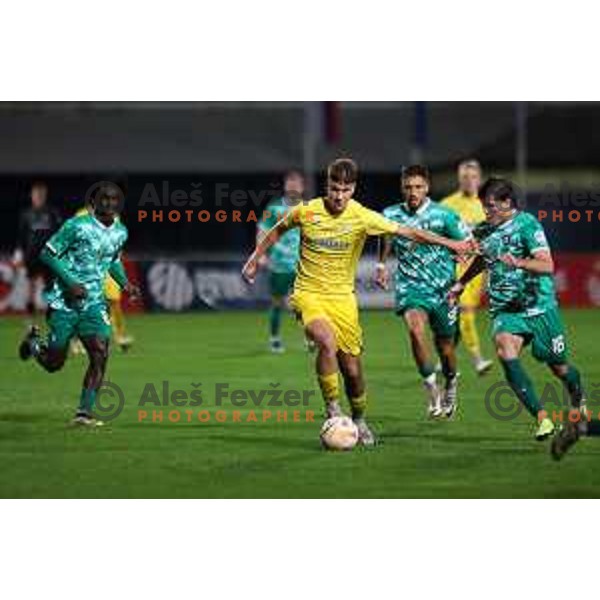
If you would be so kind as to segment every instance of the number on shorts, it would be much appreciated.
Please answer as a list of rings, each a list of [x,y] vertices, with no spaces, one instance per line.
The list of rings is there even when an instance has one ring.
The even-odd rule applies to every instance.
[[[554,354],[560,354],[565,351],[565,346],[564,335],[560,335],[552,339],[552,349]]]

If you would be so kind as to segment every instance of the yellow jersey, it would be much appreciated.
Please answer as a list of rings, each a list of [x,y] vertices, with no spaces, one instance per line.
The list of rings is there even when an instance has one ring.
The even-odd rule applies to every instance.
[[[328,212],[322,198],[316,198],[293,209],[284,217],[287,228],[299,227],[301,232],[300,256],[294,290],[310,292],[322,295],[341,296],[353,293],[357,267],[367,236],[374,235],[395,234],[399,226],[382,215],[363,206],[352,198],[340,215],[333,215]]]
[[[460,191],[458,191],[453,194],[443,199],[441,203],[455,212],[460,216],[462,220],[471,230],[477,225],[485,220],[485,214],[480,199],[477,197],[469,196]]]

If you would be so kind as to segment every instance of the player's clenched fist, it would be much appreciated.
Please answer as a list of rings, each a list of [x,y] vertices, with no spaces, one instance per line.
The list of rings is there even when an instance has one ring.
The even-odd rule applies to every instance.
[[[124,290],[129,296],[131,300],[135,301],[141,299],[142,295],[140,287],[137,285],[132,283],[128,283],[124,289]]]
[[[457,241],[453,241],[449,247],[454,252],[459,255],[471,255],[476,254],[479,250],[479,246],[476,240],[472,239]]]

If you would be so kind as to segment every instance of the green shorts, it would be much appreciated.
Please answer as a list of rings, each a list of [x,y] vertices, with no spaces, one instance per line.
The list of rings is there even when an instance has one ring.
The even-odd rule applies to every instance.
[[[457,340],[458,336],[458,307],[450,305],[445,297],[440,297],[436,298],[432,297],[407,296],[397,300],[396,305],[396,313],[401,316],[407,311],[413,309],[422,310],[427,314],[430,326],[432,331],[437,338],[448,338]]]
[[[296,277],[296,273],[294,272],[271,272],[269,280],[270,286],[270,291],[271,295],[280,297],[287,296],[292,289]]]
[[[532,354],[538,361],[550,364],[561,364],[566,362],[568,358],[568,351],[567,342],[563,325],[558,308],[553,307],[538,315],[529,316],[525,313],[511,313],[505,312],[499,313],[493,317],[492,331],[494,335],[504,332],[510,333],[523,338],[526,346],[531,342]]]
[[[61,348],[66,348],[73,337],[77,336],[81,338],[96,337],[103,339],[111,339],[111,322],[107,306],[101,303],[92,305],[81,310],[48,309],[47,322],[49,329],[49,345]]]

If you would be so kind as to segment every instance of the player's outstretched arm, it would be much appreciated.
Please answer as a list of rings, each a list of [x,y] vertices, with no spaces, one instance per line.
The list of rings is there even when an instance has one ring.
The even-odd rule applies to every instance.
[[[454,252],[458,254],[470,254],[476,252],[477,244],[473,239],[461,240],[455,240],[438,235],[424,229],[412,228],[398,225],[396,234],[400,236],[405,237],[419,243],[439,245],[446,247]]]
[[[259,238],[255,249],[245,264],[242,270],[242,276],[246,282],[253,284],[255,280],[259,264],[261,260],[272,246],[276,243],[289,227],[285,218],[277,223],[261,237]]]
[[[380,236],[378,239],[378,262],[376,266],[374,281],[380,287],[385,290],[388,288],[389,282],[389,273],[386,265],[386,261],[390,254],[392,249],[392,243],[389,236]]]
[[[532,258],[518,258],[510,254],[507,254],[499,257],[499,260],[508,265],[514,268],[523,269],[536,274],[554,274],[554,263],[551,254],[548,250],[539,250],[532,253]]]

